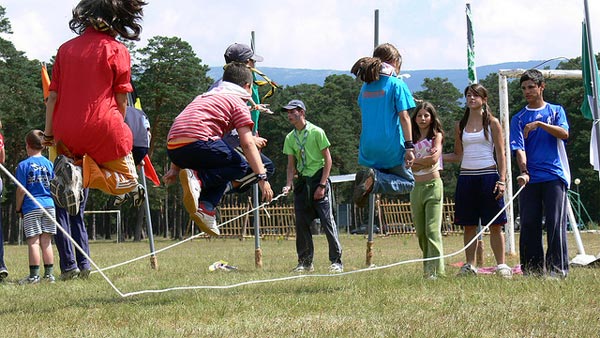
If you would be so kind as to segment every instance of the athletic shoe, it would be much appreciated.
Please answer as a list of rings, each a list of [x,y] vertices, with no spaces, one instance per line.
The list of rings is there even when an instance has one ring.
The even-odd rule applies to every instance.
[[[364,208],[367,204],[369,195],[373,190],[375,174],[374,170],[370,168],[360,171],[356,174],[355,183],[353,198],[355,205],[360,208]]]
[[[474,267],[470,264],[464,264],[461,268],[457,275],[460,276],[476,276],[477,274],[477,268]]]
[[[198,208],[198,201],[200,197],[201,187],[201,183],[197,177],[194,171],[189,169],[181,169],[179,175],[180,182],[182,186],[183,190],[183,203],[186,210],[192,217],[197,212]]]
[[[89,278],[91,271],[90,269],[81,269],[79,274],[79,278],[81,279],[85,279]]]
[[[38,275],[33,277],[28,276],[22,279],[18,282],[19,285],[32,284],[36,284],[40,282],[40,276]]]
[[[80,203],[83,198],[82,177],[82,171],[81,167],[74,165],[73,160],[63,155],[59,155],[54,162],[54,170],[55,176],[51,183],[51,193],[56,205],[65,209],[71,215],[77,215],[79,212]]]
[[[42,278],[43,282],[48,283],[55,283],[56,279],[55,278],[52,274],[47,274]]]
[[[133,206],[137,208],[140,207],[145,200],[146,196],[146,193],[144,188],[143,185],[139,184],[138,185],[133,191],[129,192],[129,194],[131,197],[133,201]]]
[[[2,267],[4,268],[0,268],[0,283],[5,281],[4,280],[8,277],[8,269],[7,271],[6,267]]]
[[[122,195],[118,195],[114,196],[113,206],[116,207],[120,207],[129,200],[129,194],[120,194]]]
[[[512,278],[512,269],[506,264],[501,264],[497,266],[496,270],[496,274],[501,277],[508,278]]]
[[[59,277],[59,279],[63,281],[75,279],[79,276],[80,272],[81,271],[77,268],[75,268],[61,273]]]
[[[207,234],[211,236],[220,236],[220,231],[217,225],[216,220],[216,212],[212,211],[206,210],[201,203],[195,213],[191,215],[193,220],[200,229],[202,231]]]
[[[308,265],[298,264],[292,271],[292,272],[299,273],[308,272],[312,272],[314,271],[314,267],[313,264]]]
[[[334,273],[339,273],[343,272],[343,265],[339,263],[333,263],[329,268],[329,272]]]

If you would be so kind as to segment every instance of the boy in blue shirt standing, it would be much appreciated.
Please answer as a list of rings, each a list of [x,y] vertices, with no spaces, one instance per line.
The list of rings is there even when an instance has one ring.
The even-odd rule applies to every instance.
[[[43,157],[41,153],[44,148],[42,144],[43,132],[39,130],[33,130],[26,135],[26,149],[29,157],[19,163],[16,173],[16,177],[19,182],[51,216],[50,217],[32,200],[27,196],[23,188],[19,187],[16,192],[16,211],[22,214],[24,230],[28,245],[30,274],[18,283],[23,284],[34,284],[40,282],[39,272],[40,268],[40,249],[44,264],[44,281],[54,282],[53,269],[54,258],[52,246],[52,237],[56,232],[54,203],[50,191],[50,181],[54,178],[53,165],[47,158]]]
[[[520,206],[521,232],[519,247],[521,264],[524,275],[546,275],[551,278],[566,278],[569,270],[566,230],[567,190],[570,183],[570,171],[566,154],[565,143],[569,136],[569,127],[563,106],[545,102],[543,96],[545,81],[541,71],[532,69],[523,73],[520,79],[520,83],[527,105],[512,117],[510,128],[510,146],[515,155],[521,173],[517,179],[520,186],[526,185],[519,198]],[[542,219],[545,215],[545,224],[547,236],[547,248],[545,256],[542,239],[543,232]]]

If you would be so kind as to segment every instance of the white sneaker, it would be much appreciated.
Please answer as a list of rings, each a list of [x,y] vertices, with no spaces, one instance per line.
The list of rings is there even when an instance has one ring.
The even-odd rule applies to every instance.
[[[194,171],[189,169],[181,169],[179,174],[179,178],[183,189],[183,203],[186,210],[192,217],[197,212],[198,208],[198,201],[200,196],[201,188],[200,182],[197,177]]]
[[[329,268],[329,272],[334,273],[339,273],[343,272],[343,265],[339,263],[333,263]]]
[[[512,269],[506,264],[499,264],[496,269],[496,274],[501,277],[508,278],[508,279],[512,278]]]
[[[211,236],[220,236],[220,231],[217,225],[216,218],[216,211],[209,211],[202,208],[202,206],[199,206],[196,211],[196,212],[191,215],[193,220],[200,229],[207,234]]]
[[[291,271],[297,273],[308,272],[312,272],[314,271],[314,267],[313,264],[311,264],[307,266],[302,264],[299,264]]]

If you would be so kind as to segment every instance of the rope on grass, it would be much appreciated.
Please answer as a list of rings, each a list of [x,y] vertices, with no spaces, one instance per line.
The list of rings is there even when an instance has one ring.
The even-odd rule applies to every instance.
[[[124,293],[108,278],[104,272],[109,269],[129,263],[169,249],[197,237],[203,233],[191,237],[185,240],[156,251],[128,261],[102,269],[94,262],[62,227],[55,219],[54,222],[57,227],[90,262],[95,267],[97,272],[102,276],[116,293],[123,298],[145,294],[165,293],[166,292],[188,290],[211,289],[231,289],[251,285],[271,283],[308,278],[325,278],[338,277],[365,272],[385,269],[401,265],[451,257],[464,252],[483,232],[487,230],[492,223],[514,200],[521,192],[525,186],[522,186],[512,198],[494,217],[486,226],[482,227],[481,231],[468,243],[461,249],[452,253],[436,257],[412,259],[389,264],[381,266],[370,266],[366,268],[333,274],[320,274],[298,275],[268,279],[258,280],[254,280],[224,285],[179,286],[161,289],[150,289]],[[51,216],[41,205],[16,179],[1,163],[0,167],[6,174],[12,180],[20,187],[24,189],[28,197],[32,199],[37,206],[40,207],[47,217],[52,218]],[[251,210],[250,210],[233,219],[218,225],[220,227],[253,211],[259,208],[263,208],[270,203],[266,202]],[[273,199],[271,202],[281,197],[287,195],[282,193]]]

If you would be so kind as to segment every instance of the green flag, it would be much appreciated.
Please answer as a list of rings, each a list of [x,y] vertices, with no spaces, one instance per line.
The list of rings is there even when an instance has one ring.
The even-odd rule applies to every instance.
[[[471,17],[471,12],[470,5],[468,2],[466,5],[467,31],[467,48],[468,66],[468,78],[470,84],[477,83],[477,78],[475,64],[474,39]]]
[[[594,97],[598,98],[598,88],[599,80],[597,63],[593,51],[590,50],[588,43],[588,34],[586,22],[584,20],[582,27],[582,75],[584,83],[583,84],[585,92],[585,96],[580,109],[584,117],[591,120],[593,117],[591,104],[593,104]],[[594,87],[596,91],[596,95],[593,94]]]

